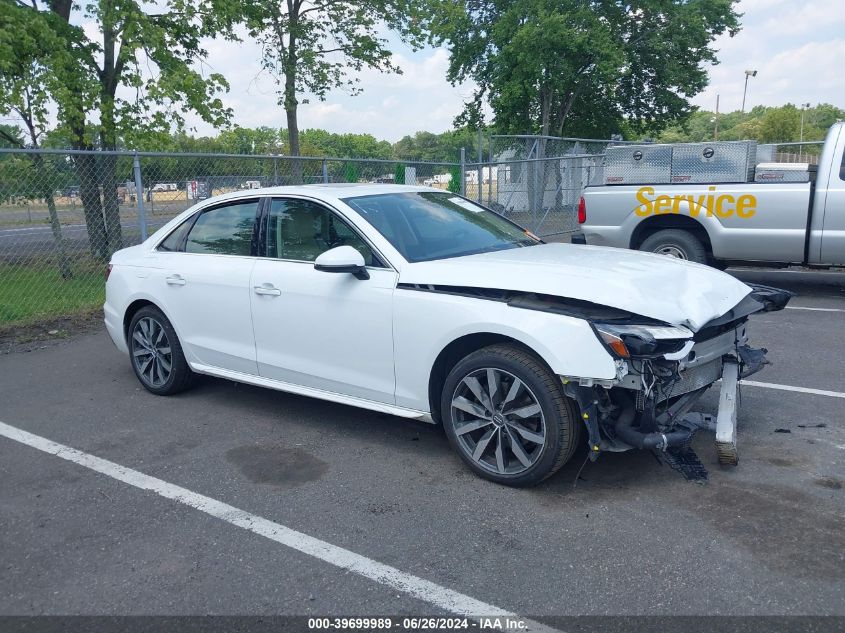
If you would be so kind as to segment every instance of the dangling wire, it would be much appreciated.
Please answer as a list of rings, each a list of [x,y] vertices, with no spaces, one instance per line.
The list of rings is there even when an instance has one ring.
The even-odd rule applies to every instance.
[[[583,471],[587,464],[590,460],[590,454],[588,453],[582,465],[577,472],[576,477],[573,483],[573,489],[575,489]]]

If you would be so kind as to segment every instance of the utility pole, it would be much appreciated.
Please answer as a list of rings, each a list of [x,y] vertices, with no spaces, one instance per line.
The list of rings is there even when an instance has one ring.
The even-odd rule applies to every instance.
[[[714,118],[714,140],[718,140],[718,127],[719,105],[719,99],[721,95],[717,94],[716,103],[716,108]]]

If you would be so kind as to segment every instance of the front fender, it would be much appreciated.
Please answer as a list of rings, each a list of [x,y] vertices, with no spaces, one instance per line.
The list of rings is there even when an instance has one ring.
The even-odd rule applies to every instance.
[[[399,289],[394,296],[394,349],[397,405],[428,411],[428,383],[436,358],[451,343],[470,334],[495,334],[515,340],[537,353],[556,374],[601,379],[613,379],[616,375],[616,368],[613,360],[585,320],[569,316],[511,307],[501,302],[455,295]]]

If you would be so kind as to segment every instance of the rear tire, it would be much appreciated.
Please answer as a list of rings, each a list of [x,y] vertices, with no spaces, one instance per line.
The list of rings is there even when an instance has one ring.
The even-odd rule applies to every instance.
[[[708,252],[700,240],[690,232],[679,229],[666,229],[654,233],[644,240],[638,250],[671,256],[676,258],[703,264],[708,264]]]
[[[500,484],[517,487],[532,486],[544,480],[562,467],[575,452],[581,431],[581,425],[572,401],[564,395],[561,381],[542,361],[529,351],[513,345],[502,344],[484,348],[465,357],[448,374],[441,395],[441,416],[448,439],[461,458],[477,475]]]
[[[169,320],[157,307],[149,305],[143,307],[134,314],[129,326],[127,341],[132,368],[144,388],[155,395],[172,395],[185,390],[192,386],[196,377],[187,362],[177,335]]]

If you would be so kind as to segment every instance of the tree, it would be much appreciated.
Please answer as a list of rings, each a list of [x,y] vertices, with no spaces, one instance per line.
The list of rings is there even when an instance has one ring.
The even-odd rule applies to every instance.
[[[120,142],[133,147],[145,134],[184,127],[184,113],[194,111],[204,120],[217,126],[226,122],[231,115],[217,95],[228,87],[221,74],[204,74],[195,66],[207,56],[201,45],[202,37],[229,33],[237,2],[224,0],[163,0],[154,4],[135,0],[18,0],[4,3],[4,27],[0,33],[0,64],[9,61],[34,32],[48,36],[36,59],[53,80],[41,86],[55,106],[60,124],[72,148],[83,150],[116,150]],[[122,243],[119,209],[116,197],[117,180],[115,156],[77,155],[75,161],[92,253],[103,260]]]
[[[19,34],[19,47],[13,52],[0,48],[0,114],[14,114],[26,128],[27,141],[19,134],[19,130],[5,126],[0,126],[0,139],[6,147],[38,149],[47,126],[49,100],[45,88],[54,81],[46,67],[37,60],[42,56],[45,46],[51,46],[51,33],[38,29]],[[39,153],[26,154],[34,170],[33,176],[35,193],[46,201],[60,274],[64,280],[73,276],[54,199],[54,170],[46,168],[44,156]],[[0,30],[11,27],[7,15],[0,16]]]
[[[801,140],[801,111],[791,104],[777,107],[756,106],[749,112],[736,111],[718,114],[719,140],[755,140],[761,143],[794,142]],[[686,142],[699,142],[715,139],[715,113],[703,110],[692,113],[683,122],[670,126],[658,135],[658,140],[665,143]],[[810,143],[823,140],[825,135],[832,124],[845,118],[845,111],[829,104],[820,104],[804,110],[803,140]],[[813,144],[804,147],[802,151],[812,154],[818,153],[819,147]]]
[[[392,152],[392,146],[386,141],[380,141],[369,134],[360,134],[352,133],[338,134],[319,129],[308,129],[301,132],[301,145],[300,150],[303,155],[307,155],[352,158],[375,158],[390,159]]]
[[[245,18],[250,36],[261,42],[263,49],[262,65],[274,78],[279,86],[279,103],[285,108],[290,155],[301,156],[298,105],[308,102],[307,94],[323,101],[332,89],[342,89],[356,95],[361,89],[359,79],[348,72],[370,68],[385,72],[402,72],[393,62],[388,43],[379,33],[382,24],[396,31],[402,39],[416,46],[422,43],[422,0],[367,0],[361,3],[342,0],[250,0],[243,5]],[[293,161],[294,182],[302,180],[301,162]]]
[[[435,162],[440,161],[458,161],[461,148],[466,148],[469,159],[474,161],[477,154],[478,130],[464,127],[458,129],[436,134],[423,131],[416,132],[413,136],[408,135],[396,142],[393,147],[393,157],[397,159],[406,159]]]
[[[486,98],[492,107],[496,128],[503,132],[602,137],[621,130],[624,124],[635,130],[657,130],[693,111],[688,99],[701,91],[708,81],[704,63],[716,61],[713,39],[724,32],[735,34],[739,28],[733,0],[640,0],[634,3],[591,0],[474,0],[453,4],[435,29],[438,40],[449,45],[452,53],[447,77],[454,83],[472,79],[478,87],[458,121],[475,125],[482,120],[481,106]]]
[[[406,166],[401,163],[396,163],[394,170],[394,184],[405,184],[406,172],[405,173]]]
[[[760,128],[760,136],[759,140],[764,143],[783,142],[798,140],[800,124],[800,113],[795,106],[790,103],[780,108],[768,110],[763,117]]]
[[[462,193],[462,178],[463,178],[460,167],[452,167],[449,172],[450,178],[447,184],[447,190],[453,193]]]

